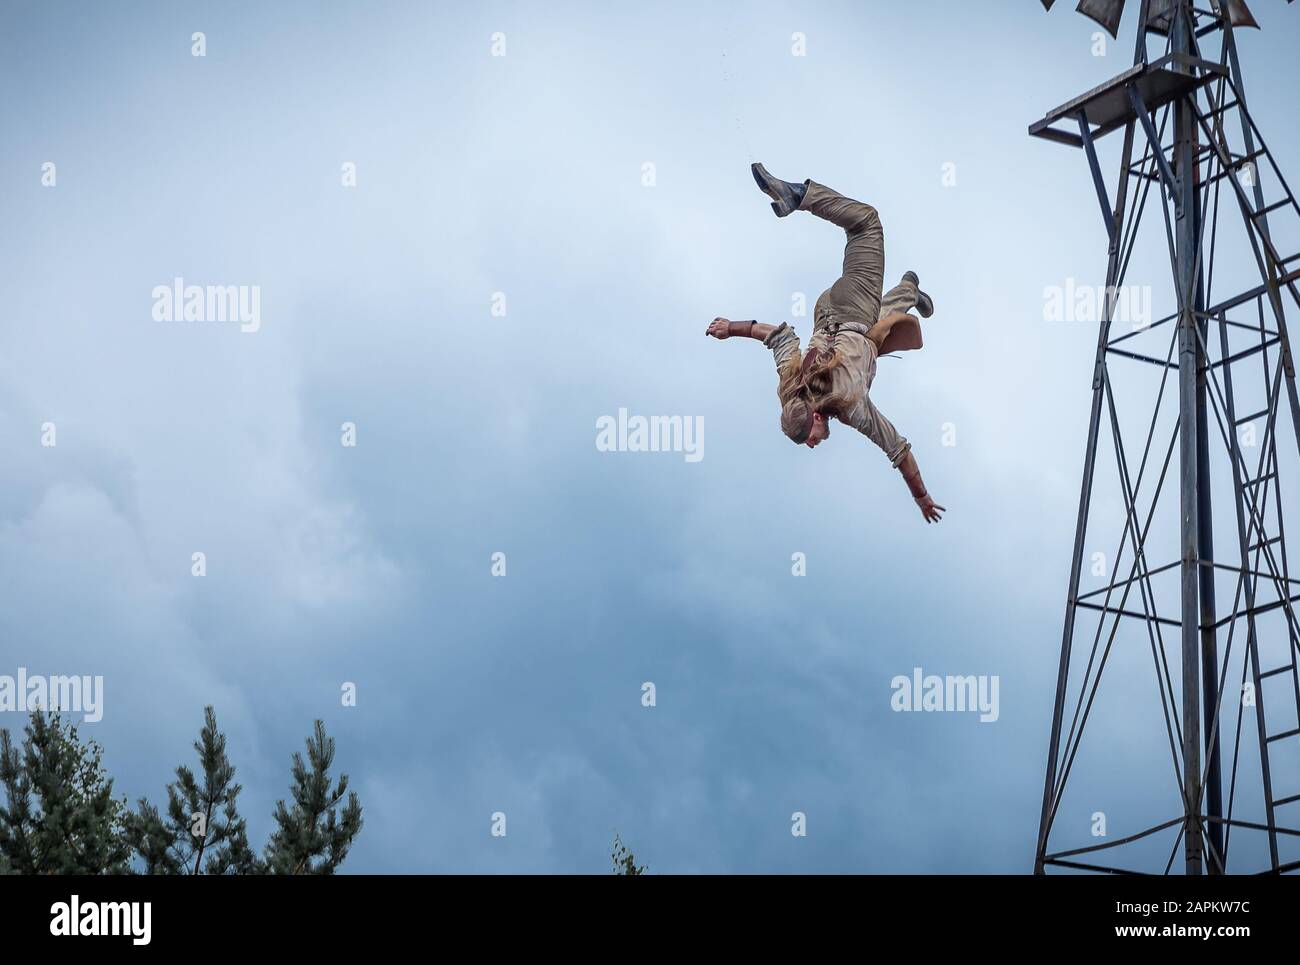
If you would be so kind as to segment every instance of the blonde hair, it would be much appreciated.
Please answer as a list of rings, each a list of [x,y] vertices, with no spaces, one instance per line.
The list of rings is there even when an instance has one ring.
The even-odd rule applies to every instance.
[[[834,390],[834,370],[844,362],[838,351],[818,352],[805,364],[805,355],[797,349],[779,370],[778,395],[781,405],[781,426],[783,433],[799,445],[808,439],[813,423],[813,414],[819,412],[828,417],[838,415],[846,400],[836,396]]]

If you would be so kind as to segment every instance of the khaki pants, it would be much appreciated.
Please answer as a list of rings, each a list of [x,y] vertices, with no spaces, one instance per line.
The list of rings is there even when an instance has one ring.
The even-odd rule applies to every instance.
[[[877,211],[871,205],[848,198],[817,182],[809,180],[801,208],[844,229],[847,235],[841,277],[818,298],[814,312],[814,331],[827,326],[844,327],[865,334],[876,321],[890,313],[910,311],[917,303],[917,287],[909,281],[902,281],[882,297],[885,262],[883,232]]]

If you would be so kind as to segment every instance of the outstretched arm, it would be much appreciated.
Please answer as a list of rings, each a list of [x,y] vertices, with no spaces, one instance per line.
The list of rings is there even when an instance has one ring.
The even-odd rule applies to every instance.
[[[945,508],[936,504],[927,492],[909,442],[897,432],[891,422],[878,410],[869,396],[864,395],[859,404],[850,411],[847,418],[840,418],[873,441],[885,454],[902,475],[927,522],[939,522]]]
[[[942,518],[941,513],[947,511],[944,507],[937,505],[926,490],[920,474],[919,468],[910,449],[898,466],[899,470],[908,486],[911,493],[927,522],[939,522]]]
[[[750,320],[738,321],[732,321],[723,317],[719,317],[714,319],[706,329],[706,335],[722,340],[732,337],[742,337],[753,338],[761,341],[774,331],[775,326]]]

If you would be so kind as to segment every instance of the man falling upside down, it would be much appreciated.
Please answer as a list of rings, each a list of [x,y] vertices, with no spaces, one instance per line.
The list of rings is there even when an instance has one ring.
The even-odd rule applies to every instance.
[[[814,330],[805,353],[801,351],[798,337],[788,324],[774,325],[716,317],[705,332],[719,340],[737,336],[759,339],[773,351],[778,371],[782,431],[796,443],[814,448],[829,435],[829,419],[834,418],[862,433],[883,450],[895,468],[899,469],[927,522],[938,522],[944,509],[927,493],[909,443],[877,409],[869,396],[879,354],[921,348],[920,320],[907,312],[914,307],[922,317],[930,318],[934,306],[929,296],[919,290],[917,274],[909,271],[882,299],[884,268],[883,234],[877,210],[808,179],[801,184],[781,181],[771,176],[761,164],[754,163],[751,171],[761,190],[773,199],[771,206],[779,218],[803,209],[846,230],[847,238],[841,278],[819,296],[814,310]]]

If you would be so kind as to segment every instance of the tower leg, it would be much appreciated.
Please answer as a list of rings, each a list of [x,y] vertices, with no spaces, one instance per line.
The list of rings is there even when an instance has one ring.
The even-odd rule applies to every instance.
[[[1200,553],[1200,534],[1203,524],[1210,523],[1208,502],[1202,507],[1198,471],[1201,454],[1198,429],[1198,375],[1202,356],[1198,345],[1195,290],[1198,266],[1199,236],[1196,222],[1197,198],[1195,184],[1195,119],[1193,105],[1185,98],[1175,105],[1174,172],[1176,198],[1175,267],[1179,309],[1179,429],[1180,455],[1181,601],[1184,832],[1186,874],[1201,875],[1204,868],[1202,827],[1200,821],[1201,780],[1201,724]],[[1171,31],[1171,52],[1189,54],[1193,51],[1190,3],[1178,2]]]
[[[1205,794],[1207,818],[1222,818],[1220,750],[1220,730],[1216,723],[1220,710],[1219,677],[1216,622],[1217,618],[1214,570],[1208,563],[1214,559],[1210,480],[1209,439],[1207,412],[1207,389],[1205,372],[1208,326],[1204,320],[1198,320],[1198,327],[1201,333],[1197,385],[1197,413],[1198,550],[1205,563],[1199,567],[1201,665],[1206,759]],[[1207,819],[1206,832],[1210,849],[1205,869],[1212,874],[1226,873],[1222,824]],[[1198,284],[1198,306],[1203,305]]]
[[[1094,371],[1093,396],[1070,575],[1052,724],[1050,737],[1043,800],[1033,873],[1043,875],[1048,837],[1054,816],[1055,804],[1054,794],[1068,676],[1076,615],[1076,605],[1085,545],[1103,397],[1105,357],[1114,306],[1113,299],[1108,296],[1100,325]],[[1129,167],[1132,162],[1134,125],[1131,121],[1126,127],[1121,159],[1116,206],[1108,225],[1110,236],[1106,292],[1114,292],[1120,271],[1121,233],[1117,226],[1123,225],[1127,204]]]

